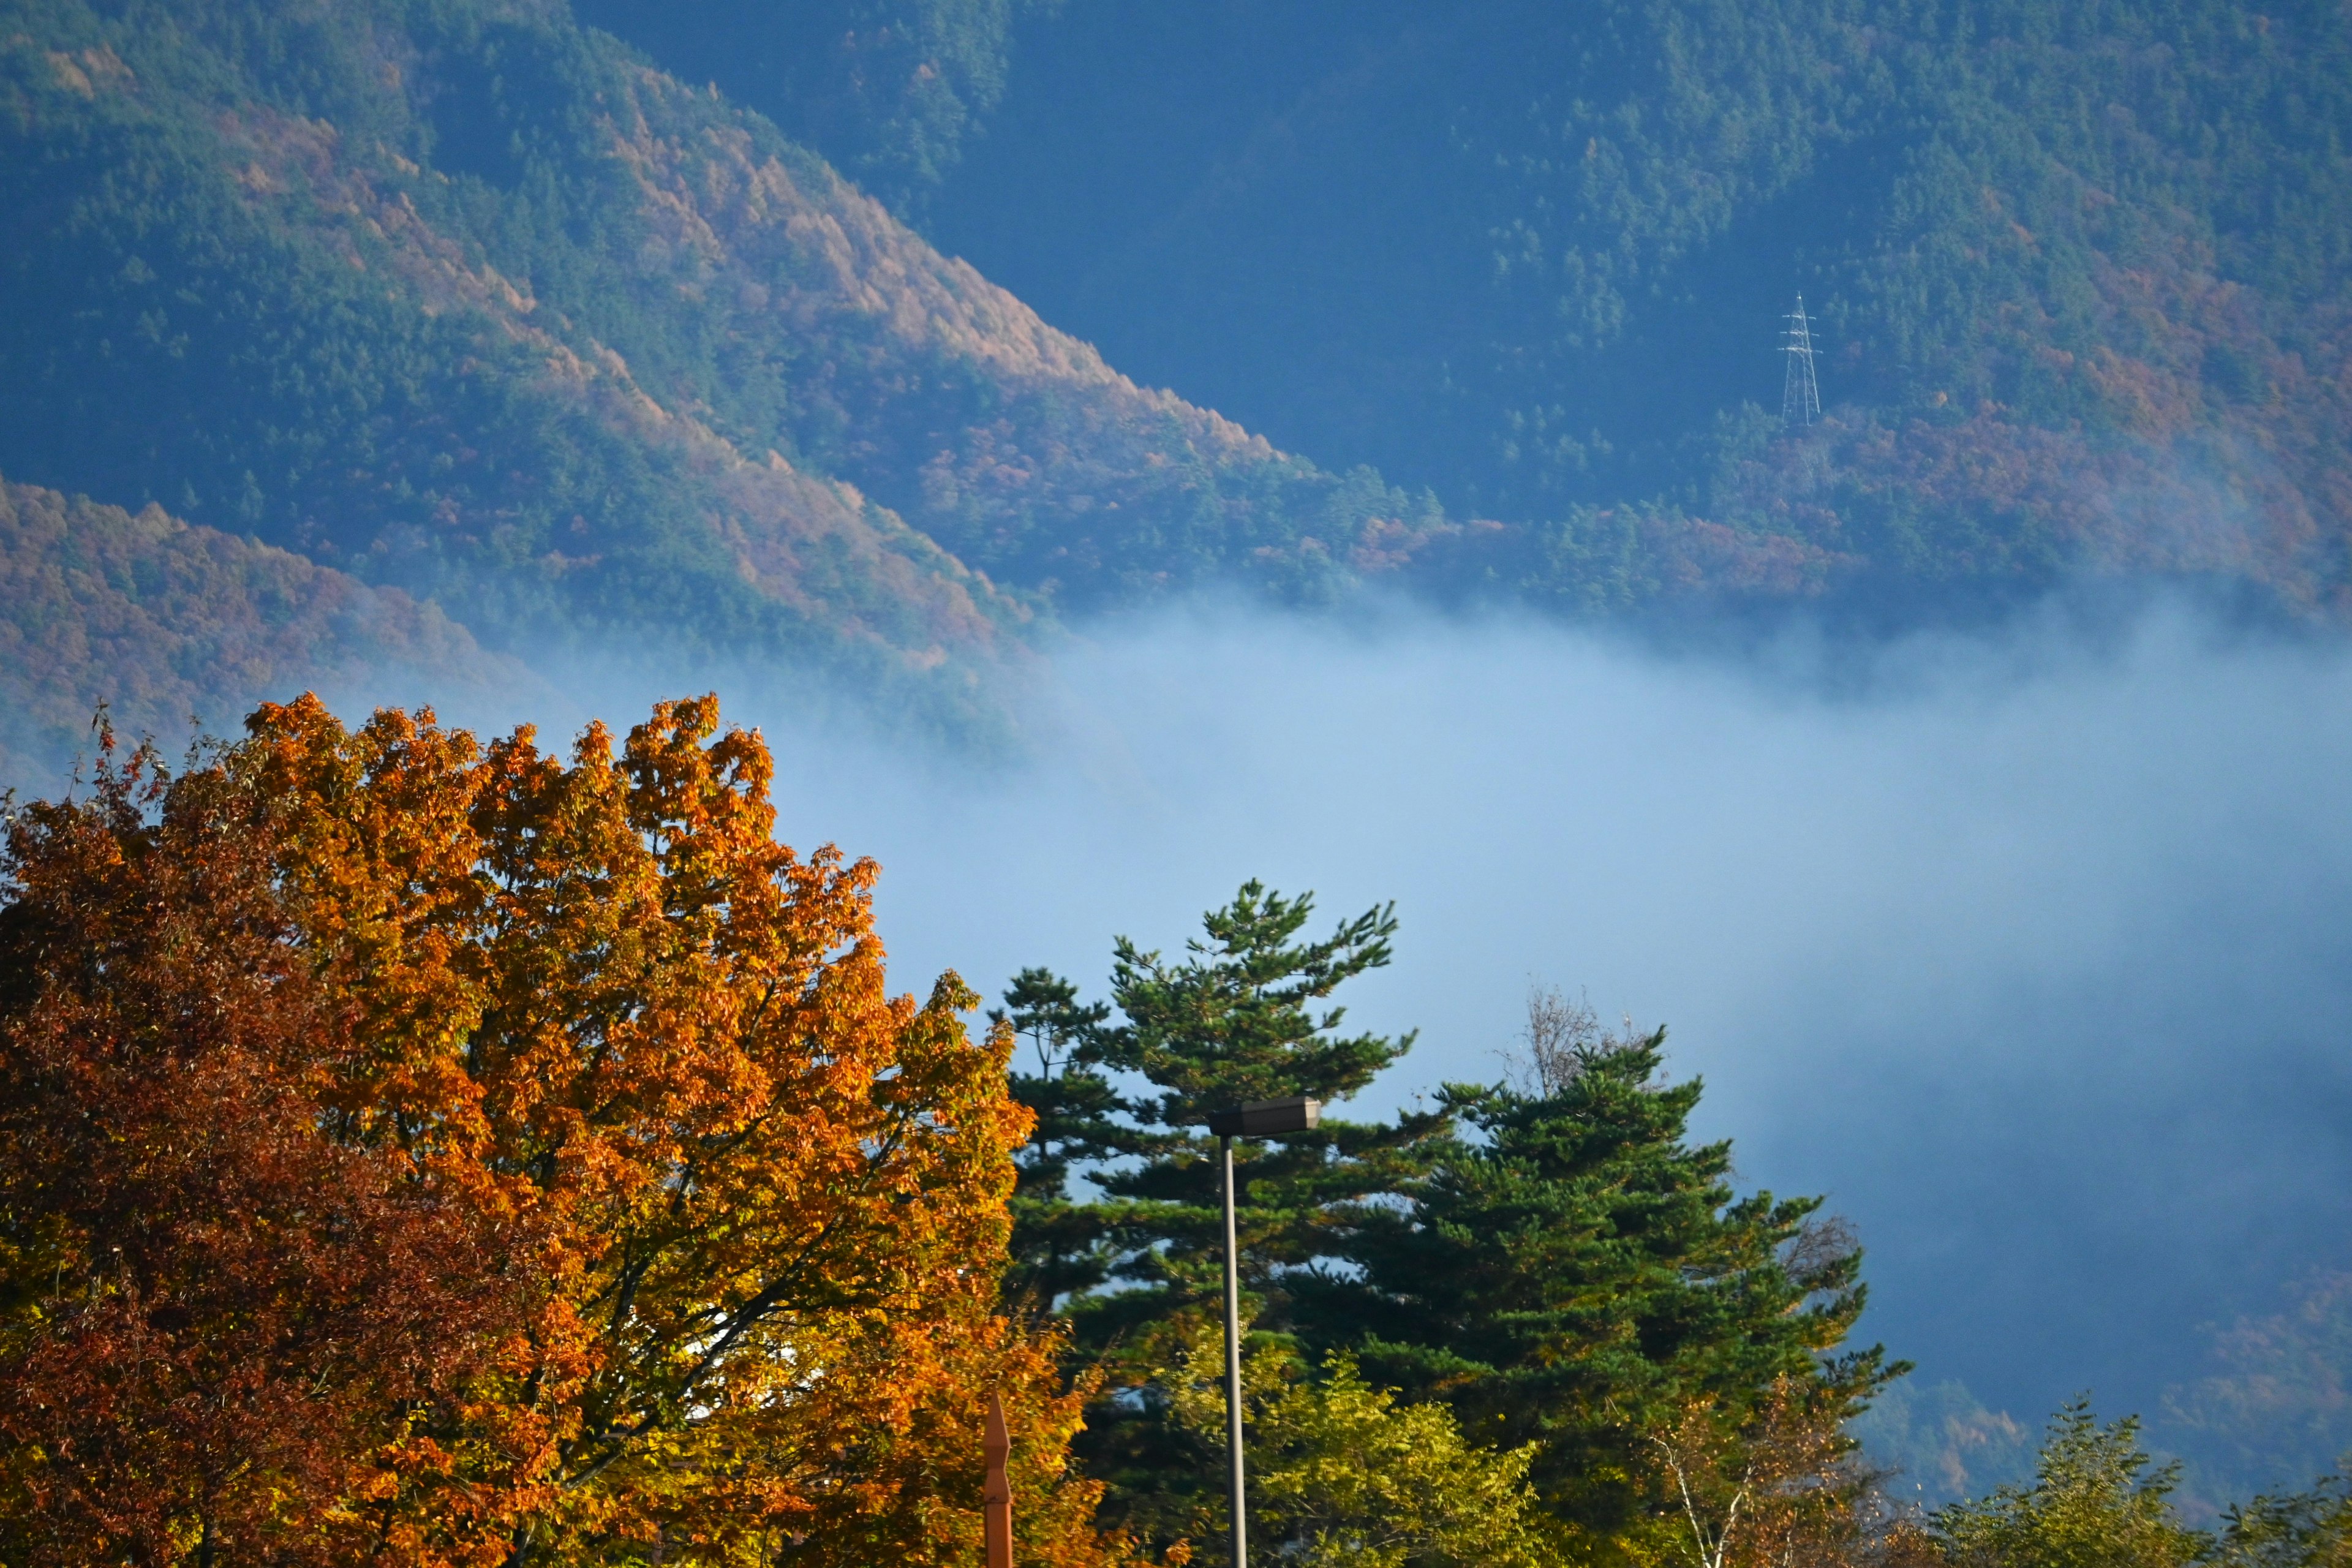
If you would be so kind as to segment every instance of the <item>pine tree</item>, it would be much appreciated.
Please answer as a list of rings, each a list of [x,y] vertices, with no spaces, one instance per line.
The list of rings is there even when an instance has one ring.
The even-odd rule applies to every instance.
[[[1342,984],[1390,961],[1394,912],[1381,906],[1342,921],[1323,941],[1297,941],[1313,912],[1312,895],[1287,898],[1251,880],[1227,906],[1204,914],[1203,931],[1175,962],[1122,937],[1115,941],[1110,1008],[1080,1005],[1074,984],[1042,970],[1025,970],[1004,994],[1006,1021],[1037,1044],[1043,1071],[1015,1076],[1013,1092],[1039,1116],[1039,1129],[1022,1158],[1030,1194],[1017,1203],[1013,1252],[1019,1277],[1036,1297],[1061,1293],[1078,1355],[1108,1363],[1113,1389],[1091,1409],[1084,1445],[1091,1472],[1111,1482],[1110,1510],[1127,1523],[1186,1518],[1194,1485],[1215,1473],[1213,1457],[1171,1419],[1166,1379],[1221,1289],[1223,1233],[1215,1142],[1202,1127],[1212,1110],[1301,1092],[1329,1102],[1348,1099],[1408,1048],[1413,1037],[1340,1033],[1345,1010],[1328,1002]],[[1443,1128],[1443,1112],[1373,1126],[1327,1119],[1317,1131],[1276,1142],[1242,1142],[1235,1150],[1245,1310],[1276,1336],[1291,1327],[1284,1272],[1319,1257],[1348,1205],[1418,1170],[1413,1151]],[[1074,1163],[1083,1163],[1101,1199],[1081,1204],[1067,1188]],[[1112,1074],[1149,1086],[1119,1093]]]
[[[1004,1282],[1007,1300],[1024,1303],[1033,1316],[1047,1315],[1065,1296],[1098,1287],[1108,1278],[1105,1217],[1099,1205],[1076,1200],[1069,1184],[1074,1164],[1103,1160],[1126,1147],[1132,1134],[1112,1120],[1124,1104],[1100,1066],[1100,1037],[1110,1013],[1108,1004],[1080,1004],[1076,984],[1042,968],[1023,969],[1003,995],[1007,1006],[990,1012],[991,1022],[1008,1026],[1031,1046],[1038,1071],[1010,1073],[1010,1090],[1037,1119],[1030,1140],[1016,1155],[1017,1183],[1012,1205],[1014,1225],[1011,1265]]]
[[[1728,1143],[1690,1144],[1685,1129],[1703,1086],[1660,1081],[1664,1033],[1606,1035],[1585,1010],[1547,996],[1530,1014],[1528,1069],[1518,1087],[1448,1085],[1436,1107],[1375,1126],[1328,1118],[1315,1133],[1235,1148],[1244,1290],[1254,1350],[1300,1368],[1339,1366],[1400,1409],[1440,1400],[1469,1445],[1528,1456],[1527,1478],[1550,1522],[1601,1555],[1669,1553],[1685,1521],[1664,1452],[1704,1431],[1706,1456],[1737,1491],[1767,1459],[1774,1485],[1818,1500],[1852,1492],[1840,1423],[1902,1368],[1875,1349],[1838,1353],[1864,1303],[1859,1250],[1814,1198],[1734,1192]],[[1024,1268],[1074,1283],[1062,1302],[1076,1350],[1109,1372],[1079,1449],[1116,1521],[1152,1540],[1172,1541],[1213,1510],[1218,1444],[1200,1420],[1181,1420],[1189,1352],[1213,1321],[1223,1249],[1214,1144],[1201,1124],[1213,1109],[1294,1092],[1343,1100],[1402,1054],[1411,1039],[1344,1033],[1334,991],[1389,958],[1394,914],[1376,907],[1314,942],[1298,940],[1312,908],[1249,883],[1174,963],[1118,940],[1108,1010],[1081,1006],[1074,985],[1041,971],[1025,972],[1007,994],[1008,1021],[1037,1041],[1048,1070],[1014,1087],[1042,1119],[1026,1162],[1038,1184],[1013,1243]],[[1082,1170],[1103,1195],[1082,1203],[1068,1189]]]
[[[1451,1139],[1391,1203],[1355,1205],[1349,1232],[1330,1247],[1349,1267],[1318,1268],[1290,1286],[1310,1346],[1353,1351],[1368,1376],[1416,1398],[1444,1398],[1480,1443],[1539,1445],[1533,1477],[1548,1505],[1564,1521],[1607,1538],[1661,1513],[1667,1500],[1653,1440],[1699,1403],[1736,1431],[1776,1385],[1829,1400],[1842,1415],[1901,1370],[1875,1349],[1832,1356],[1864,1306],[1859,1252],[1838,1226],[1818,1222],[1819,1199],[1734,1194],[1728,1143],[1689,1145],[1685,1131],[1702,1085],[1658,1081],[1664,1033],[1584,1035],[1533,1090],[1449,1085],[1443,1100],[1475,1134]]]

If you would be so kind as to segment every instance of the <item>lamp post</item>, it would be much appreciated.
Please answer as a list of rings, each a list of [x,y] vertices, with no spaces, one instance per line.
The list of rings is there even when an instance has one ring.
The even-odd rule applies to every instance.
[[[1210,1114],[1207,1128],[1220,1139],[1224,1247],[1226,1384],[1232,1568],[1247,1568],[1235,1188],[1233,1146],[1235,1137],[1275,1137],[1314,1130],[1318,1123],[1321,1101],[1304,1096],[1251,1103]]]

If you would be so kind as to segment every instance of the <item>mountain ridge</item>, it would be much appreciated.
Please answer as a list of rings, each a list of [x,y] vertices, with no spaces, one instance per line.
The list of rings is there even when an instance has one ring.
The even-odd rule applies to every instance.
[[[973,264],[934,245],[770,121],[545,0],[0,0],[0,210],[21,240],[1,262],[0,472],[243,536],[439,605],[491,651],[577,645],[654,649],[690,668],[748,659],[810,687],[849,685],[914,724],[972,734],[1008,723],[1004,696],[1071,620],[1220,583],[1293,604],[1332,604],[1370,580],[1454,603],[1515,601],[1579,616],[1803,605],[1895,626],[2034,595],[2076,571],[2222,581],[2263,596],[2277,614],[2340,623],[2352,607],[2352,304],[2327,262],[2352,241],[2334,205],[2326,93],[2260,133],[2305,160],[2248,202],[2302,212],[2307,235],[2258,266],[2210,206],[2252,152],[2188,147],[2198,107],[2303,90],[2304,73],[2253,24],[2193,80],[2147,39],[2220,26],[2207,0],[2116,0],[2029,48],[2017,5],[1995,6],[1982,39],[1948,41],[1910,0],[1778,1],[1728,30],[1717,0],[1547,22],[1510,70],[1548,84],[1527,110],[1464,125],[1499,172],[1450,197],[1465,227],[1423,245],[1509,250],[1478,323],[1517,365],[1496,392],[1454,364],[1444,396],[1502,397],[1526,484],[1406,489],[1365,464],[1330,470],[1222,413],[1126,372]],[[1736,404],[1689,427],[1578,434],[1580,420],[1647,405],[1611,380],[1643,353],[1677,373],[1661,322],[1782,196],[1848,154],[1885,162],[1865,247],[1824,258],[1831,408],[1809,429]],[[1296,147],[1230,164],[1231,202],[1193,205],[1190,255],[1337,156],[1328,144],[1393,87],[1426,119],[1520,0],[1481,0],[1427,60],[1392,40],[1331,45],[1342,80],[1263,135]],[[1367,253],[1345,287],[1437,277],[1411,246]],[[1483,434],[1433,405],[1414,439],[1486,462]],[[1351,298],[1276,267],[1263,290],[1343,316]],[[1398,181],[1444,184],[1454,153],[1397,142]],[[1917,127],[1872,130],[1912,79],[1934,88]],[[2330,59],[2344,26],[2300,10],[2279,25]],[[929,130],[872,165],[952,170]],[[1570,103],[1552,68],[1593,73],[1617,96]],[[985,47],[947,72],[995,92]],[[1322,222],[1353,198],[1336,187],[1305,221]],[[877,53],[922,79],[930,59]]]
[[[268,14],[276,55],[317,68],[272,97],[204,32],[234,33],[237,5],[126,6],[113,19],[68,1],[18,6],[5,40],[16,220],[58,241],[18,257],[18,296],[47,303],[0,342],[0,461],[28,478],[207,518],[362,576],[436,598],[493,645],[516,648],[572,624],[793,659],[956,714],[1024,658],[1052,607],[1187,584],[1234,557],[1268,578],[1319,569],[1284,507],[1318,521],[1353,489],[1171,393],[1140,387],[964,264],[941,257],[773,130],[563,21],[561,7],[387,5],[322,17]],[[484,100],[504,116],[505,152],[432,118]],[[58,37],[43,41],[20,26],[37,13]],[[485,62],[505,74],[446,86]]]
[[[1432,486],[1453,511],[1496,517],[1574,559],[1605,515],[1643,508],[1817,545],[1840,604],[1901,601],[1906,619],[2036,595],[2072,574],[2183,575],[2251,585],[2286,615],[2341,619],[2351,530],[2352,349],[2352,18],[2326,3],[2247,8],[2213,0],[2115,0],[2063,8],[2011,0],[1959,10],[1907,0],[1673,0],[1665,5],[1475,0],[1436,13],[1403,3],[1251,0],[1144,4],[1115,13],[1078,7],[1017,14],[1002,107],[930,203],[940,237],[1137,373],[1165,378],[1327,463],[1373,459],[1402,484]],[[1830,429],[1783,429],[1774,319],[1801,292],[1815,317]],[[1580,604],[1610,582],[1521,564],[1505,572],[1538,600]],[[678,50],[741,24],[733,0],[716,0],[669,28]],[[1144,166],[1098,220],[1083,195],[1132,163]],[[2218,513],[2206,539],[2158,500]],[[630,0],[593,0],[626,20]]]

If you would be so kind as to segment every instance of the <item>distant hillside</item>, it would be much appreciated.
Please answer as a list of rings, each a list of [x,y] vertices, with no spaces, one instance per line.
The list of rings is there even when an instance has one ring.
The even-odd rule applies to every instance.
[[[252,535],[363,578],[432,596],[499,647],[587,637],[774,658],[884,689],[950,717],[1045,613],[1234,572],[1288,593],[1317,593],[1334,573],[1324,540],[1399,505],[1381,488],[1344,484],[1176,396],[1139,387],[963,264],[946,260],[760,118],[655,71],[616,41],[532,0],[391,0],[315,7],[228,0],[93,6],[68,0],[0,5],[0,465],[12,474]]]
[[[1377,463],[1394,483],[1433,487],[1451,511],[1514,524],[1475,565],[1548,601],[1611,603],[1700,581],[1836,593],[1901,617],[2039,590],[2069,571],[2150,572],[2250,583],[2295,613],[2352,614],[2352,14],[2335,0],[1999,0],[1961,7],[1911,0],[1143,0],[1020,10],[1005,37],[1001,103],[925,201],[934,236],[1135,374],[1167,382],[1325,464]],[[1829,422],[1807,436],[1780,429],[1780,318],[1801,290],[1819,321]],[[918,33],[968,46],[1002,0],[823,0],[873,37],[883,14],[925,18]],[[672,13],[671,47],[760,26],[752,0],[708,0]],[[992,80],[941,49],[942,80]],[[754,94],[762,84],[714,69],[721,87]],[[627,17],[636,0],[584,0]]]
[[[284,700],[307,689],[330,692],[362,680],[378,688],[394,671],[445,697],[481,689],[519,674],[436,609],[394,589],[375,589],[286,552],[182,522],[152,506],[139,513],[0,480],[0,784],[55,789],[66,760],[91,752],[90,721],[102,703],[124,737],[185,735],[192,716],[224,733],[261,698]]]
[[[0,472],[253,540],[440,607],[493,650],[657,649],[667,660],[741,660],[874,695],[913,721],[971,728],[1059,619],[1220,580],[1310,602],[1383,574],[1442,595],[1528,600],[1576,614],[1817,600],[1898,625],[2033,593],[2081,569],[2222,579],[2301,615],[2352,611],[2352,13],[2318,2],[2259,15],[2210,0],[2112,0],[2060,9],[2007,0],[1959,15],[1919,0],[1632,0],[1071,5],[999,0],[583,1],[648,53],[580,22],[561,0],[0,0]],[[1790,431],[1778,418],[1777,315],[1801,288],[1823,321],[1825,420]],[[908,222],[1051,302],[1047,314],[1199,402],[1133,380]],[[898,206],[894,216],[776,126],[818,141]]]

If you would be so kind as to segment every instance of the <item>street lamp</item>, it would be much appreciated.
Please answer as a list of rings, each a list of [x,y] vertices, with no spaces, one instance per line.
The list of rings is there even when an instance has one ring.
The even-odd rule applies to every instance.
[[[1248,1103],[1210,1114],[1207,1128],[1220,1139],[1224,1237],[1225,1338],[1232,1568],[1246,1568],[1245,1515],[1235,1185],[1233,1149],[1235,1137],[1275,1137],[1311,1131],[1318,1124],[1321,1101],[1305,1097]]]

